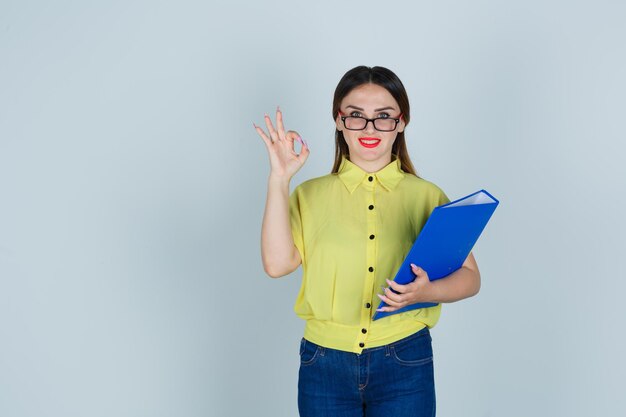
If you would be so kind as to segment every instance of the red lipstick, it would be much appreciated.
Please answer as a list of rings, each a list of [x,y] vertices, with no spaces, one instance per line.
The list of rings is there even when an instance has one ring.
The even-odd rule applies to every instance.
[[[381,140],[381,139],[373,137],[363,137],[358,139],[360,144],[363,146],[367,148],[374,148],[380,144]]]

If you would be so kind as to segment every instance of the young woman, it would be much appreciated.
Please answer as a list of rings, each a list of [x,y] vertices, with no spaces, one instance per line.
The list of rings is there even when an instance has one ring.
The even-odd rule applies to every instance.
[[[461,268],[445,278],[430,282],[427,272],[414,265],[415,280],[406,286],[390,282],[434,207],[450,202],[444,192],[435,185],[417,176],[408,155],[404,132],[410,120],[409,100],[403,85],[396,75],[386,68],[359,66],[345,73],[335,90],[332,113],[336,124],[334,165],[331,174],[302,182],[289,197],[289,181],[306,161],[311,150],[295,131],[285,131],[281,110],[276,110],[276,128],[266,114],[265,121],[268,132],[255,125],[268,150],[271,166],[262,232],[262,258],[266,274],[276,278],[292,272],[302,263],[303,268],[302,285],[295,304],[296,314],[307,321],[301,342],[298,393],[298,408],[301,416],[435,416],[435,393],[430,328],[437,324],[442,305],[399,313],[373,321],[374,311],[382,299],[387,305],[380,311],[394,311],[407,305],[420,302],[449,303],[475,295],[480,289],[480,273],[471,253]],[[295,153],[294,140],[302,142],[300,154]]]

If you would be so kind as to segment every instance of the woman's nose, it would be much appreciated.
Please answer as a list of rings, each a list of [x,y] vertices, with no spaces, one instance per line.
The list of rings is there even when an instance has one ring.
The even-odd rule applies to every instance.
[[[375,132],[374,123],[373,121],[367,121],[367,123],[364,129],[365,132],[369,133],[373,133]]]

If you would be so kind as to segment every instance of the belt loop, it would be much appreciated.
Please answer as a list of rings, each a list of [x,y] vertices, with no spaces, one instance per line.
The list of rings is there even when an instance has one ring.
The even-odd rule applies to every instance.
[[[390,356],[390,344],[386,344],[388,345],[385,345],[385,356]]]
[[[321,346],[320,347],[320,354],[321,356],[325,356],[325,347]]]

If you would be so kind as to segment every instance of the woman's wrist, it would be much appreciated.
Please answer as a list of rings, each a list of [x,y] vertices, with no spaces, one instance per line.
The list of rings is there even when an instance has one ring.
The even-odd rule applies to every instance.
[[[442,302],[441,290],[441,286],[437,284],[439,280],[434,280],[436,281],[431,281],[429,286],[428,287],[428,302],[431,302],[441,304]]]
[[[291,177],[286,175],[282,175],[271,173],[270,174],[268,180],[269,185],[270,184],[275,184],[281,186],[287,186],[288,188],[291,178]]]

